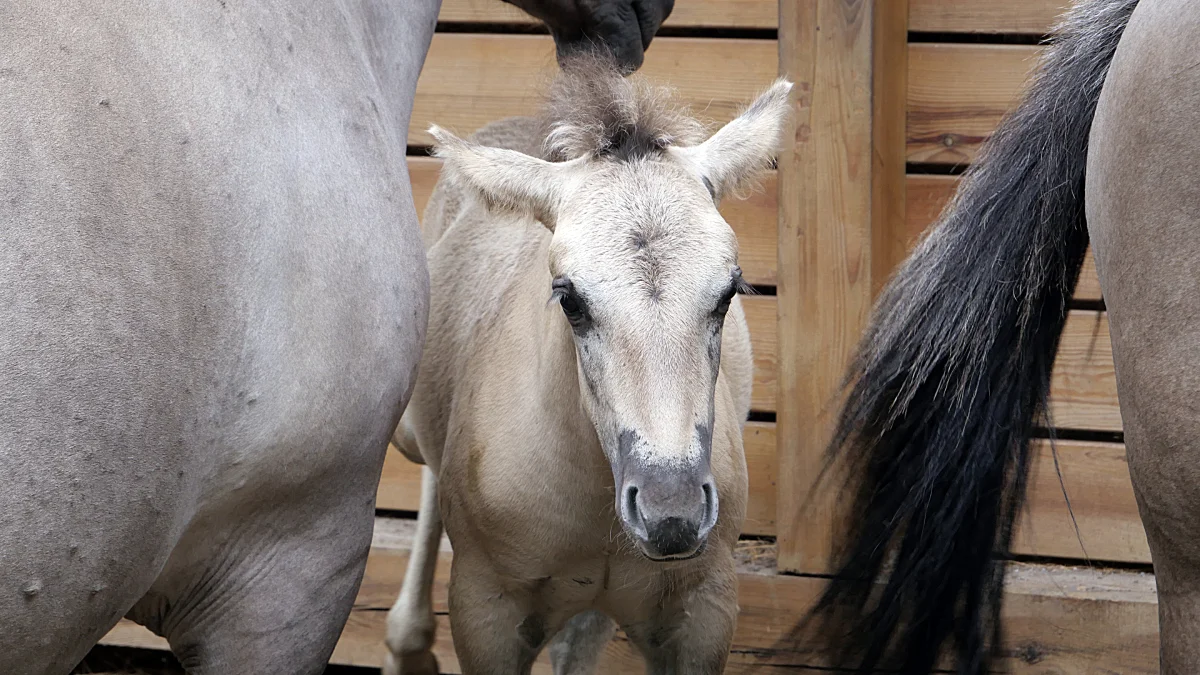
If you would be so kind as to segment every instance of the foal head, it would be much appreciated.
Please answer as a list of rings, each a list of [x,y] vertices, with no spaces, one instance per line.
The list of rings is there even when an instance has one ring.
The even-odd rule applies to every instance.
[[[513,151],[475,145],[433,128],[446,169],[493,206],[532,214],[553,232],[549,263],[552,282],[545,292],[560,306],[561,320],[573,333],[583,401],[612,468],[617,490],[617,509],[625,529],[645,555],[658,561],[698,556],[718,516],[718,495],[710,470],[715,391],[725,315],[736,292],[743,286],[735,234],[716,209],[720,198],[745,185],[771,162],[787,112],[790,83],[780,80],[735,119],[705,141],[699,124],[670,105],[663,91],[623,78],[605,62],[589,58],[566,62],[548,104],[547,161]]]

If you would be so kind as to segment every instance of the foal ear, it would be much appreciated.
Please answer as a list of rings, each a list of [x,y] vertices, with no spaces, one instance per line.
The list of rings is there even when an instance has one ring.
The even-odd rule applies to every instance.
[[[444,160],[443,172],[457,179],[465,186],[477,193],[489,207],[515,211],[533,216],[551,230],[555,228],[559,210],[565,195],[569,192],[577,171],[577,161],[557,163],[550,162],[513,150],[486,146],[462,139],[435,125],[428,130],[436,142],[433,155]]]
[[[790,112],[789,93],[793,84],[781,77],[741,113],[707,140],[697,146],[678,146],[670,148],[670,152],[681,158],[697,172],[708,187],[715,201],[746,187],[756,179],[761,171],[767,169],[775,158],[787,118]]]

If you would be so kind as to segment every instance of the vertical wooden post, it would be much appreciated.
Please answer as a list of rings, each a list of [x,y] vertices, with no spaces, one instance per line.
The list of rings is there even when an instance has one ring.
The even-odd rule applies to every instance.
[[[830,492],[808,500],[811,485],[821,467],[831,423],[837,413],[843,374],[868,318],[873,299],[896,260],[890,244],[893,229],[903,227],[904,207],[907,0],[780,0],[779,50],[781,71],[794,81],[796,114],[779,161],[778,294],[779,382],[777,400],[778,486],[777,527],[780,570],[810,573],[828,573],[831,535],[837,521],[835,500]]]

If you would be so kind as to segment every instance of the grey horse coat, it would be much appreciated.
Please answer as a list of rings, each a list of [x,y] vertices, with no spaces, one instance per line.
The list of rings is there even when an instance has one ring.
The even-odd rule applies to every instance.
[[[0,4],[0,674],[65,673],[124,615],[165,636],[190,673],[321,673],[350,611],[370,545],[374,500],[386,444],[411,393],[428,317],[429,281],[406,169],[406,137],[416,84],[436,23],[440,0],[146,0],[13,0]],[[519,6],[548,21],[560,53],[595,44],[608,45],[627,71],[635,70],[672,0],[516,0]]]
[[[350,609],[369,549],[376,487],[387,443],[412,386],[426,322],[429,282],[404,159],[411,100],[439,10],[437,0],[334,2],[101,2],[17,0],[0,4],[0,674],[65,673],[125,614],[165,635],[190,671],[209,673],[321,672]]]

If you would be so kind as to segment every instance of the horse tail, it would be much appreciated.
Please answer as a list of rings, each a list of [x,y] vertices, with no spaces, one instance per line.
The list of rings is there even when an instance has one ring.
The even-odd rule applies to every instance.
[[[815,645],[844,666],[866,671],[882,665],[906,673],[930,673],[945,648],[953,645],[959,673],[982,673],[999,642],[1004,564],[992,555],[1009,548],[1014,520],[1023,499],[1030,458],[1028,437],[1045,416],[1052,364],[1088,243],[1083,202],[1084,179],[1089,131],[1109,65],[1137,0],[1082,0],[1064,18],[1021,103],[998,128],[942,216],[884,290],[848,375],[847,393],[827,459],[849,483],[850,513],[834,544],[835,577],[798,631],[818,625]]]

